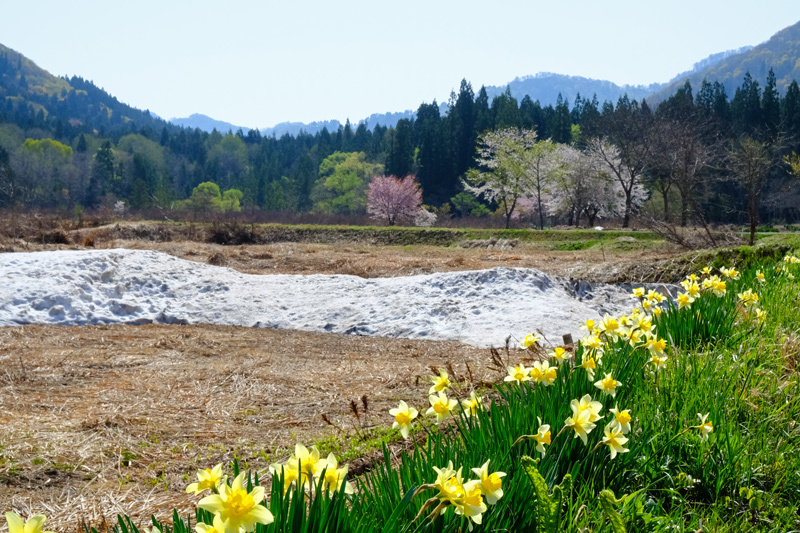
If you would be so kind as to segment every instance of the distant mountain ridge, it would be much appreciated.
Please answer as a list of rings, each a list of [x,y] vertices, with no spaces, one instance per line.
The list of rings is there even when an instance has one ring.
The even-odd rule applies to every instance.
[[[749,72],[762,88],[766,83],[768,73],[771,67],[776,77],[778,91],[783,93],[792,80],[800,80],[800,21],[778,32],[765,42],[753,47],[745,47],[685,75],[680,75],[647,99],[655,103],[664,100],[673,94],[688,81],[696,91],[705,79],[710,83],[720,82],[724,87],[730,99],[734,96],[736,88],[741,85],[745,73]]]

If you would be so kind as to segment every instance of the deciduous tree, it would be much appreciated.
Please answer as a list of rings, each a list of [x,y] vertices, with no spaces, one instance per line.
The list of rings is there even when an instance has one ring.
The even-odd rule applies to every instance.
[[[380,220],[384,220],[390,225],[394,225],[399,222],[412,221],[419,210],[422,203],[422,192],[414,175],[408,175],[401,179],[394,176],[381,175],[373,178],[369,185],[367,196],[367,211],[370,216]]]

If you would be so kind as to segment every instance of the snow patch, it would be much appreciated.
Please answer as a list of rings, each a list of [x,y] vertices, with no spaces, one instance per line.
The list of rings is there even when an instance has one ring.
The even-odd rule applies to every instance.
[[[577,282],[547,275],[535,269],[497,267],[487,270],[442,273],[402,277],[368,279],[345,275],[248,275],[227,268],[186,261],[160,252],[119,249],[0,254],[0,326],[31,324],[86,325],[163,323],[170,324],[221,324],[439,340],[456,340],[477,346],[502,345],[509,334],[519,339],[539,328],[552,342],[559,342],[565,332],[579,338],[579,326],[586,319],[627,312],[634,306],[628,295],[631,287]]]

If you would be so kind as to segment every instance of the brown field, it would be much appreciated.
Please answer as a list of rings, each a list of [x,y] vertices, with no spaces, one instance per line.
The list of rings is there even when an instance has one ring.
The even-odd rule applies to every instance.
[[[75,531],[81,519],[96,524],[127,512],[144,525],[152,511],[165,518],[174,506],[186,512],[197,499],[182,492],[197,470],[237,458],[251,469],[264,471],[270,463],[285,459],[296,441],[352,455],[349,461],[356,469],[363,467],[373,442],[361,442],[359,434],[384,435],[392,420],[387,411],[402,398],[425,412],[428,387],[419,381],[432,373],[430,368],[451,366],[463,380],[479,383],[501,379],[503,375],[490,368],[489,351],[454,342],[424,341],[218,326],[145,326],[64,327],[32,326],[0,329],[0,511],[13,509],[22,514],[43,513],[49,516],[46,529]],[[93,243],[95,247],[149,248],[184,258],[229,267],[248,273],[345,274],[374,277],[489,268],[496,266],[532,267],[563,276],[609,282],[642,277],[676,252],[664,244],[558,252],[538,243],[522,243],[512,249],[464,249],[456,247],[285,243],[265,245],[224,246],[194,242],[150,242],[113,240]],[[357,421],[348,404],[366,395],[369,410]],[[26,245],[16,251],[83,247],[71,245]]]

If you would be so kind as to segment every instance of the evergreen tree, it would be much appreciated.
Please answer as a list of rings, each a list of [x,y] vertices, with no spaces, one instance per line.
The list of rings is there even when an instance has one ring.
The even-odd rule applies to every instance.
[[[414,146],[412,142],[413,134],[413,127],[410,119],[401,119],[391,131],[387,145],[386,166],[386,173],[401,178],[413,173]]]
[[[514,128],[519,129],[521,124],[519,109],[517,100],[511,95],[510,86],[507,86],[505,91],[500,95],[493,99],[491,109],[494,117],[495,129],[500,130],[510,128]]]
[[[763,127],[769,140],[773,140],[777,137],[780,126],[781,119],[780,112],[780,97],[777,90],[777,84],[774,72],[771,67],[767,77],[767,82],[763,92],[761,104],[762,112]]]
[[[489,105],[489,100],[488,95],[484,86],[482,86],[475,99],[474,111],[475,121],[475,132],[479,135],[488,130],[493,129],[494,123]]]
[[[101,145],[94,157],[92,162],[89,186],[85,198],[85,205],[89,207],[97,207],[105,194],[110,190],[113,185],[115,176],[115,165],[111,142],[107,139]]]
[[[552,140],[557,143],[566,144],[570,142],[571,138],[571,119],[568,102],[562,96],[559,92],[556,105],[554,112],[549,121],[549,133]]]
[[[86,140],[84,134],[81,134],[78,141],[76,148],[76,152],[81,153],[85,153],[88,149]]]

